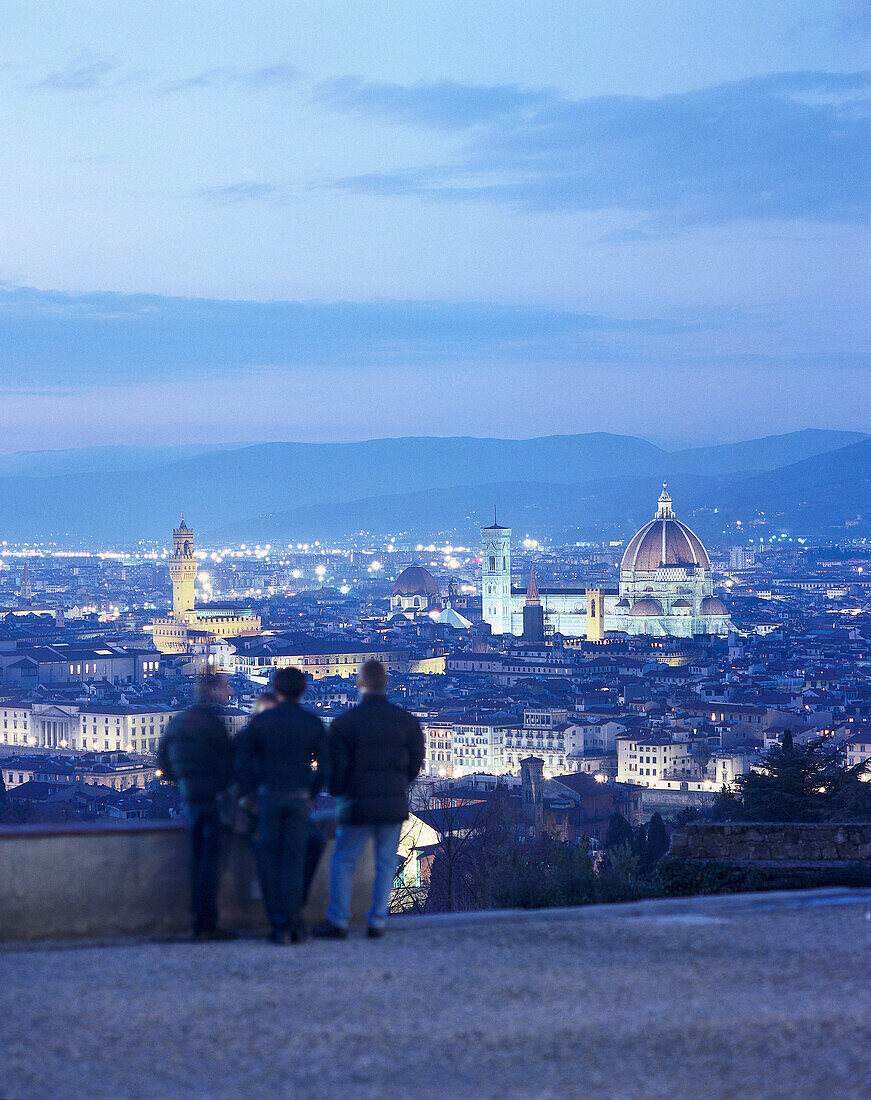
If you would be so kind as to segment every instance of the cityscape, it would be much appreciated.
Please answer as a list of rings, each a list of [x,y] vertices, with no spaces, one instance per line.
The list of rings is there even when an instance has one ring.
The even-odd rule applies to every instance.
[[[609,816],[590,780],[630,807],[634,826],[656,810],[673,819],[685,808],[705,809],[788,730],[802,741],[825,736],[845,748],[850,766],[871,758],[871,542],[863,538],[832,541],[792,533],[761,544],[703,546],[663,486],[646,525],[628,539],[563,547],[496,521],[482,527],[475,547],[413,543],[204,546],[182,514],[162,547],[71,552],[54,547],[6,545],[2,552],[2,764],[6,820],[26,823],[100,819],[150,819],[178,812],[156,772],[155,751],[167,724],[191,701],[196,678],[206,670],[227,673],[234,687],[227,722],[237,734],[276,668],[298,666],[311,681],[306,699],[327,724],[354,699],[354,679],[368,659],[382,660],[391,675],[391,693],[421,720],[427,744],[421,784],[480,789],[519,785],[522,761],[531,755],[542,762],[545,806],[554,803],[561,830],[603,841]],[[582,795],[592,789],[598,817],[590,818]]]
[[[0,886],[0,1096],[20,1100],[639,1100],[871,1097],[866,959],[871,948],[871,90],[869,0],[661,0],[320,1],[132,0],[5,0],[0,48]]]

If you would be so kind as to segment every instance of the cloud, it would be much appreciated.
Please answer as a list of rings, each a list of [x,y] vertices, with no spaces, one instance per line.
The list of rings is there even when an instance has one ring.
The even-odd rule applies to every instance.
[[[837,20],[836,27],[838,35],[843,39],[856,40],[871,37],[871,4],[866,0],[841,0],[836,16]]]
[[[30,88],[62,92],[77,92],[98,90],[106,87],[111,74],[117,73],[117,64],[108,57],[87,53],[72,60],[64,67],[50,72],[30,87]]]
[[[76,296],[0,285],[0,330],[4,335],[3,389],[7,392],[47,388],[54,391],[198,378],[214,381],[251,371],[292,370],[344,367],[376,371],[393,365],[430,371],[442,364],[516,363],[534,372],[540,363],[577,361],[579,356],[612,363],[639,358],[638,343],[675,338],[702,331],[706,326],[653,318],[621,319],[553,309],[508,307],[484,303],[400,301],[319,303],[231,301],[101,293]]]
[[[196,192],[199,197],[209,202],[221,205],[227,205],[267,199],[278,200],[280,196],[280,189],[274,184],[256,181],[241,181],[228,185],[203,188]]]
[[[299,76],[298,70],[286,63],[275,63],[250,69],[246,69],[233,66],[219,66],[164,84],[161,89],[165,93],[177,93],[201,88],[237,86],[260,89],[285,85],[296,81]]]
[[[542,107],[556,98],[556,93],[547,89],[527,91],[516,85],[473,86],[452,81],[420,82],[410,86],[364,80],[357,76],[348,76],[321,83],[315,90],[315,100],[334,111],[372,116],[407,124],[451,130],[462,129],[508,116],[517,116]]]
[[[334,83],[320,98],[335,109],[364,111],[422,127],[469,129],[453,163],[354,176],[333,185],[358,193],[426,195],[433,198],[500,203],[527,210],[624,210],[650,217],[648,229],[720,223],[745,219],[866,223],[871,210],[871,73],[798,73],[775,74],[662,97],[612,96],[575,100],[543,91],[540,99],[512,87],[484,88],[453,84],[397,86],[363,84],[357,77]]]

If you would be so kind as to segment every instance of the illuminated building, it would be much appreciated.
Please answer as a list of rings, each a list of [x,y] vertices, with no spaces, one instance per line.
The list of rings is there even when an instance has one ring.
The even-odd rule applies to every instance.
[[[613,609],[612,623],[607,628],[639,635],[691,637],[704,634],[727,635],[732,626],[725,606],[713,593],[712,569],[707,553],[698,537],[675,516],[667,489],[664,484],[656,514],[630,541],[624,554],[620,570],[619,599]]]
[[[169,617],[154,618],[152,626],[155,647],[163,653],[184,654],[189,652],[193,644],[201,644],[223,638],[261,634],[261,620],[253,611],[213,606],[197,610],[195,606],[195,582],[198,566],[194,545],[194,533],[186,524],[182,515],[180,526],[173,531],[173,551],[168,567],[173,586],[173,610]]]
[[[425,568],[418,566],[410,566],[401,573],[394,584],[390,600],[390,609],[392,614],[398,614],[413,618],[416,614],[426,614],[432,610],[441,610],[441,600],[438,585],[431,573]]]
[[[498,525],[494,516],[494,524],[482,529],[482,601],[484,621],[490,625],[494,635],[514,632],[512,628],[511,551],[511,529]],[[522,631],[522,622],[517,633]]]
[[[725,605],[714,595],[711,564],[703,545],[690,528],[676,518],[667,489],[663,486],[656,515],[631,538],[620,565],[619,590],[575,588],[535,588],[543,616],[545,636],[558,633],[566,637],[584,637],[601,642],[609,631],[632,635],[690,637],[701,635],[726,636],[733,627]],[[490,624],[494,634],[525,635],[525,622],[529,617],[526,590],[510,587],[510,529],[495,526],[482,529],[482,599],[484,620]]]

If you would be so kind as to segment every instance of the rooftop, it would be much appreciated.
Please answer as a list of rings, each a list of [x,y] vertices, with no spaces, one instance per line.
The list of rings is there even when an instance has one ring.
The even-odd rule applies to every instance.
[[[871,891],[827,890],[659,901],[561,910],[395,919],[383,942],[354,936],[345,942],[277,949],[255,939],[215,945],[137,941],[3,948],[0,1008],[4,1093],[19,1096],[112,1097],[282,1095],[379,1097],[736,1096],[866,1096],[871,1094],[866,973],[857,963],[871,947]]]

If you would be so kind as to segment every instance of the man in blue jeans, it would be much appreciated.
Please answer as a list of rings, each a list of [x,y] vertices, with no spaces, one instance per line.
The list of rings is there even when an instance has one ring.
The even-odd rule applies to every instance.
[[[307,937],[302,912],[305,895],[305,870],[311,830],[310,819],[311,803],[329,777],[329,752],[325,728],[319,717],[303,708],[300,702],[307,686],[305,675],[297,668],[276,669],[271,683],[279,705],[261,711],[238,738],[236,760],[240,794],[247,798],[257,797],[260,821],[257,852],[265,902],[272,930],[270,939],[274,944],[300,943]]]
[[[337,836],[330,868],[330,901],[326,922],[312,933],[319,938],[338,939],[347,938],[354,870],[370,836],[375,843],[375,875],[372,903],[367,920],[369,937],[383,936],[397,867],[397,853],[403,821],[408,817],[408,788],[420,771],[424,758],[424,736],[417,718],[386,700],[387,677],[383,665],[375,660],[364,663],[358,683],[362,701],[331,724],[329,742],[332,767],[330,789],[336,800]]]

